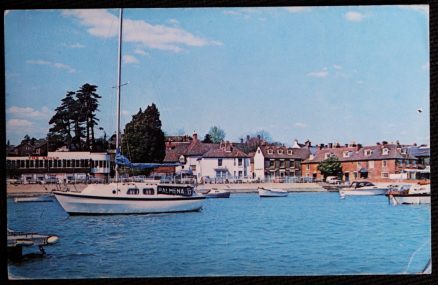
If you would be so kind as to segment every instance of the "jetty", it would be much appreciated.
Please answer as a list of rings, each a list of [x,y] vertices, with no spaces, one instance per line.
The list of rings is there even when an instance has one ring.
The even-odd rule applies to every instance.
[[[46,254],[44,247],[45,246],[51,245],[55,244],[58,240],[58,236],[54,235],[45,235],[37,233],[29,232],[31,233],[13,231],[8,228],[7,234],[8,258],[15,260],[20,259],[23,255],[23,247],[27,247],[36,246],[38,247],[42,255]]]

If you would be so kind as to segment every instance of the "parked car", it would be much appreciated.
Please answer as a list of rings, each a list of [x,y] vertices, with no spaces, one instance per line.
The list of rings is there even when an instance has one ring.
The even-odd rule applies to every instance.
[[[326,182],[330,184],[341,184],[342,182],[343,181],[339,180],[337,176],[329,176],[326,178]]]

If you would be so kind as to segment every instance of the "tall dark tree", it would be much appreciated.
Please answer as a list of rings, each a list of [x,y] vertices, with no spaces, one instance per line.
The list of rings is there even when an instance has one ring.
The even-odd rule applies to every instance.
[[[133,162],[153,162],[158,163],[162,162],[165,156],[165,139],[163,131],[161,129],[162,124],[159,117],[160,115],[155,103],[150,106],[148,106],[144,112],[140,109],[138,113],[132,116],[132,120],[126,124],[122,140],[122,152]]]
[[[94,127],[98,125],[99,120],[96,116],[95,112],[98,111],[98,100],[102,97],[96,93],[97,87],[96,85],[91,85],[86,83],[76,92],[77,101],[81,105],[80,114],[85,120],[86,136],[86,147],[91,148],[95,145]]]
[[[203,141],[201,142],[206,143],[213,143],[213,140],[212,142],[210,134],[207,133],[205,136]]]

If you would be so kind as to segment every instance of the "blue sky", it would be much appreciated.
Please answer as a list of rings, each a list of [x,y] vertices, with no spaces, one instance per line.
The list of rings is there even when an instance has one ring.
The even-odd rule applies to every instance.
[[[164,130],[167,134],[198,133],[202,138],[211,126],[216,125],[225,130],[227,139],[233,141],[261,130],[267,131],[274,140],[290,145],[295,138],[302,142],[308,139],[314,144],[331,142],[372,144],[384,140],[405,143],[429,143],[429,11],[427,6],[388,6],[240,8],[152,9],[124,9],[124,20],[122,81],[130,83],[122,88],[122,124],[126,124],[137,111],[154,102],[160,111]],[[45,136],[49,128],[48,122],[67,91],[75,91],[85,83],[96,84],[102,99],[98,119],[108,135],[115,132],[117,53],[118,9],[103,10],[14,10],[5,12],[6,137],[13,144],[18,144],[25,134],[39,138]],[[103,131],[97,131],[97,136],[103,136]]]

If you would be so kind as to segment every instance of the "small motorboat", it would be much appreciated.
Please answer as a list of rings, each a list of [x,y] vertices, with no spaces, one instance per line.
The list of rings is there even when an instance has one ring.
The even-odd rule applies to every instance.
[[[46,253],[43,247],[46,246],[55,244],[59,239],[59,237],[55,235],[48,235],[30,232],[18,232],[8,229],[7,230],[7,238],[8,254],[8,258],[13,259],[20,259],[23,255],[23,247],[38,246],[39,249],[42,255],[45,255]]]
[[[203,193],[203,196],[207,198],[229,198],[231,193],[229,190],[219,189],[215,188],[211,188],[208,192]]]
[[[351,184],[348,188],[340,189],[339,190],[339,194],[342,198],[346,196],[366,196],[381,195],[385,195],[389,189],[388,187],[379,187],[368,181],[355,181],[351,183]]]
[[[272,188],[270,189],[262,187],[259,187],[258,190],[259,196],[262,197],[284,197],[288,196],[288,191],[283,189],[276,189]]]
[[[430,184],[426,185],[421,185],[419,184],[412,187],[409,185],[402,185],[398,187],[393,188],[384,196],[387,196],[389,201],[392,205],[411,204],[430,204],[431,202],[430,188]]]

